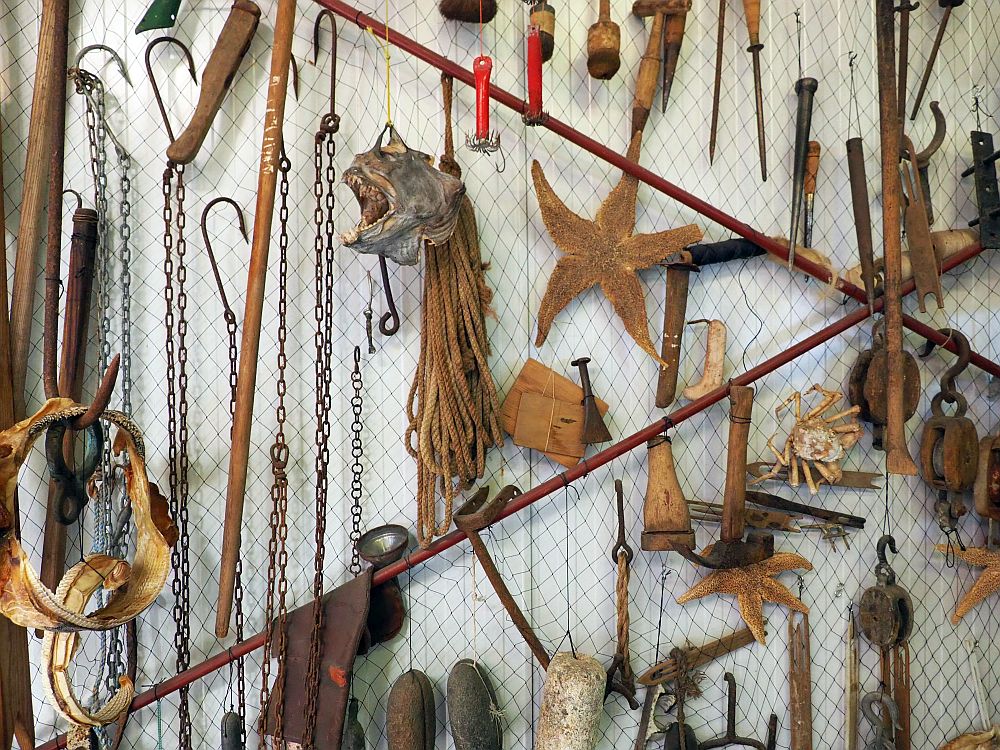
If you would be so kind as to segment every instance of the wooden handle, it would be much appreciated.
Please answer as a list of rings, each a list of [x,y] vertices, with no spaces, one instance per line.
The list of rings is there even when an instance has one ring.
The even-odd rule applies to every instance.
[[[659,13],[668,16],[687,13],[691,8],[691,0],[634,0],[632,7],[632,14],[637,17],[652,17]]]
[[[895,67],[895,33],[893,0],[876,0],[876,38],[882,168],[883,232],[885,271],[885,314],[888,381],[886,398],[887,420],[884,443],[887,455],[888,473],[914,476],[919,473],[907,447],[903,398],[903,371],[901,287],[902,266],[901,243],[901,189],[898,169],[900,150],[900,127],[897,106]]]
[[[599,0],[599,5],[598,22],[608,22],[611,20],[610,13],[610,0]]]
[[[653,21],[650,26],[649,35],[646,49],[640,63],[632,111],[632,133],[644,130],[651,108],[657,85],[661,43],[663,33],[664,17],[663,13],[658,12],[653,17]]]
[[[691,527],[690,511],[675,471],[671,441],[666,436],[660,436],[648,442],[648,478],[643,510],[644,526],[641,538],[641,548],[645,550],[672,550],[679,544],[692,549],[695,544],[695,537]]]
[[[874,255],[872,233],[872,226],[863,143],[862,138],[850,138],[846,143],[850,185],[862,281],[871,306],[875,295],[874,266]]]
[[[743,0],[743,3],[750,46],[752,47],[760,45],[759,37],[760,35],[760,0]]]
[[[189,125],[167,149],[167,158],[177,164],[188,164],[195,159],[211,127],[242,60],[248,49],[258,26],[261,12],[259,7],[249,0],[235,0],[204,71],[197,105]]]
[[[220,572],[220,581],[215,632],[220,639],[228,634],[237,563],[239,557],[244,499],[246,488],[258,358],[266,278],[277,178],[296,6],[295,0],[279,0],[277,10],[262,141],[254,224],[248,273],[248,280],[229,468]]]
[[[816,191],[817,180],[821,154],[821,145],[816,141],[809,141],[808,145],[804,192],[808,195],[814,195]]]
[[[86,372],[86,357],[97,247],[98,215],[93,209],[78,209],[74,214],[65,302],[65,313],[58,385],[58,394],[78,402],[82,399],[83,383]],[[43,584],[53,591],[57,588],[65,570],[67,527],[61,520],[59,506],[62,499],[61,483],[49,481],[48,500],[45,519],[40,577]],[[68,433],[64,446],[64,456],[69,467],[74,464],[72,436]]]
[[[667,268],[666,275],[666,298],[663,335],[661,347],[661,358],[667,363],[659,368],[655,403],[658,408],[667,408],[674,400],[676,395],[683,330],[685,325],[690,270],[681,265]]]
[[[752,416],[754,389],[750,387],[733,385],[730,390],[730,423],[721,535],[722,541],[734,541],[743,539],[746,484],[747,444]]]
[[[685,664],[688,669],[695,669],[756,641],[749,629],[743,628],[729,635],[700,647],[692,647],[685,650]],[[668,658],[653,666],[637,679],[642,685],[652,686],[676,680],[678,676],[677,666],[674,660]]]

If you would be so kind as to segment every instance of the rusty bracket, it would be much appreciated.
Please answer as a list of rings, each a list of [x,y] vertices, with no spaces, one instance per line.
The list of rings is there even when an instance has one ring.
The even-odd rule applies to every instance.
[[[980,131],[972,131],[971,136],[974,163],[960,175],[964,178],[974,174],[979,214],[978,218],[969,222],[970,227],[980,226],[980,245],[986,249],[1000,249],[1000,193],[997,179],[996,162],[1000,157],[1000,151],[995,150],[992,134]]]

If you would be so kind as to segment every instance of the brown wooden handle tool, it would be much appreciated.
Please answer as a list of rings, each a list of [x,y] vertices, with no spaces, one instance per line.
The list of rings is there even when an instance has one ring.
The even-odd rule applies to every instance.
[[[744,11],[749,41],[748,51],[751,52],[753,68],[756,116],[759,156],[762,180],[766,182],[767,178],[767,172],[762,81],[760,54],[764,46],[760,41],[760,0],[743,0]]]
[[[189,125],[167,149],[167,158],[177,164],[188,164],[195,159],[210,129],[257,29],[261,13],[260,7],[250,0],[235,0],[203,73],[198,103]]]
[[[862,280],[868,301],[869,309],[872,312],[875,295],[875,268],[872,232],[872,227],[863,142],[862,138],[856,137],[848,140],[846,144],[851,195]]]
[[[731,652],[755,642],[754,636],[749,629],[743,628],[729,635],[700,647],[692,647],[685,650],[685,664],[688,669],[695,669]],[[653,686],[677,679],[678,675],[676,661],[671,658],[660,662],[650,668],[637,679],[639,683],[648,686]]]
[[[821,147],[818,141],[809,141],[808,146],[804,187],[805,199],[805,211],[803,245],[808,248],[813,247],[813,238],[815,198],[821,154]]]
[[[610,15],[610,0],[600,0],[598,21],[589,28],[587,46],[588,53],[587,64],[589,74],[594,78],[600,80],[609,80],[616,74],[620,67],[620,28],[617,23],[613,22]]]
[[[633,133],[644,130],[647,121],[650,113],[657,86],[657,75],[660,64],[661,45],[665,20],[664,13],[657,11],[654,16],[649,31],[649,36],[646,49],[642,57],[637,75],[632,112],[631,128]]]
[[[699,269],[692,263],[691,254],[687,251],[682,251],[679,263],[668,265],[666,273],[666,298],[663,335],[661,347],[661,358],[667,363],[660,366],[658,378],[655,403],[658,408],[667,408],[676,398],[680,353],[685,323],[690,273]]]
[[[681,545],[689,549],[695,547],[695,536],[692,529],[689,508],[676,474],[672,452],[672,443],[668,436],[659,436],[647,442],[648,460],[648,477],[643,512],[644,527],[641,537],[641,549],[649,551],[670,551]]]
[[[98,215],[93,209],[79,208],[74,213],[69,262],[69,272],[65,298],[65,313],[57,392],[46,396],[62,395],[78,403],[82,398],[98,234]],[[60,518],[63,484],[52,479],[49,485],[40,576],[42,583],[55,591],[65,571],[67,527]],[[64,457],[68,466],[73,467],[72,436],[68,433],[64,446]],[[46,345],[54,348],[56,331],[46,334]],[[46,359],[54,359],[54,351],[46,354]],[[53,366],[47,363],[47,369]]]
[[[665,37],[663,53],[662,88],[661,97],[661,112],[665,112],[667,107],[686,30],[687,13],[679,13],[668,17],[666,22]]]
[[[751,423],[754,389],[750,387],[733,385],[730,390],[730,421],[726,476],[723,502],[724,506],[721,535],[722,540],[728,542],[742,540],[744,533],[744,518],[746,498],[746,469],[749,431]]]
[[[264,121],[245,309],[230,457],[215,631],[219,638],[228,635],[236,572],[240,549],[243,509],[247,479],[257,368],[270,240],[277,184],[278,162],[281,149],[281,136],[289,74],[296,5],[295,0],[278,0],[269,83]]]

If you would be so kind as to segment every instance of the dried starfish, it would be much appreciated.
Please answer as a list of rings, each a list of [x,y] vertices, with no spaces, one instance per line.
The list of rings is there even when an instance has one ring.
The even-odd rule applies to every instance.
[[[952,617],[953,624],[958,624],[963,617],[975,607],[1000,589],[1000,552],[986,548],[975,548],[957,549],[953,547],[951,551],[959,558],[970,565],[985,568],[973,586],[958,603],[955,612]],[[935,546],[937,551],[945,554],[949,552],[948,545],[940,544]]]
[[[682,604],[713,594],[735,596],[743,619],[759,643],[765,644],[765,633],[763,621],[763,601],[784,605],[793,610],[807,614],[809,609],[774,577],[782,572],[798,569],[812,570],[812,563],[796,553],[777,553],[763,561],[739,568],[712,571],[686,593],[677,598],[677,603]]]
[[[643,350],[662,363],[650,337],[643,289],[635,272],[654,265],[702,238],[702,231],[695,224],[651,234],[634,234],[638,180],[625,173],[603,203],[593,221],[584,219],[569,209],[555,193],[536,159],[532,165],[532,174],[543,221],[554,242],[563,253],[551,275],[539,311],[538,329],[535,345],[540,347],[546,339],[554,319],[574,298],[597,283],[624,324],[626,330]],[[630,160],[637,161],[641,147],[642,132],[635,132],[626,155]]]

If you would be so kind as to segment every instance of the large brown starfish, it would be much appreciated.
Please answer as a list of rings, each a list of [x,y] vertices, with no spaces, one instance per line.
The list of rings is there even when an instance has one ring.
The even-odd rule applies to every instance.
[[[645,352],[662,362],[650,338],[643,290],[635,272],[654,265],[703,237],[701,228],[692,225],[650,234],[634,234],[638,180],[625,173],[603,203],[593,221],[584,219],[567,208],[551,188],[537,159],[532,165],[532,174],[543,221],[556,246],[564,253],[553,271],[539,309],[538,329],[535,345],[540,347],[546,339],[554,319],[576,296],[598,283],[624,324],[626,330]],[[630,160],[637,161],[641,147],[642,132],[635,132],[626,155]]]
[[[784,586],[773,578],[780,573],[795,569],[813,570],[811,563],[803,557],[794,553],[777,553],[763,561],[738,568],[723,570],[713,570],[686,593],[677,598],[677,603],[682,604],[713,594],[735,596],[742,618],[759,643],[764,644],[766,635],[763,620],[763,601],[784,605],[793,610],[808,614],[808,608]]]
[[[984,548],[976,548],[956,549],[952,546],[951,550],[959,558],[970,565],[985,568],[973,586],[958,603],[955,612],[952,617],[953,624],[958,624],[965,615],[987,598],[1000,590],[1000,551]],[[935,546],[938,552],[948,554],[949,549],[948,545],[940,544]]]

